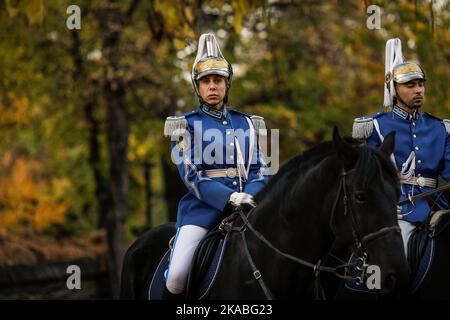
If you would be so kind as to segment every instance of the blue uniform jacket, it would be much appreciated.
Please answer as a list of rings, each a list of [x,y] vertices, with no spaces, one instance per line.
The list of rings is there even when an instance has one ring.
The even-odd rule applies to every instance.
[[[420,177],[436,179],[440,176],[446,181],[450,181],[450,126],[448,120],[439,119],[426,113],[416,112],[415,117],[410,117],[408,113],[395,105],[391,112],[380,112],[374,115],[356,119],[353,128],[353,137],[366,139],[368,145],[377,149],[386,135],[393,131],[396,132],[394,156],[398,172],[407,172],[413,161],[416,169],[411,173],[416,177]],[[402,219],[411,222],[420,222],[426,220],[431,210],[449,209],[444,194],[438,193],[430,197],[416,201],[414,205],[408,203],[402,207]],[[401,184],[402,194],[400,201],[406,199],[408,194],[415,195],[432,189],[431,187],[406,184]],[[408,158],[412,159],[408,164]],[[406,163],[405,168],[402,167]]]
[[[240,184],[243,192],[254,195],[266,185],[268,180],[264,159],[258,145],[255,127],[255,120],[262,122],[262,117],[252,117],[236,111],[225,108],[222,112],[204,105],[195,110],[178,117],[169,117],[166,122],[165,135],[172,135],[172,160],[176,163],[181,178],[188,189],[188,193],[181,198],[178,209],[176,227],[189,224],[201,226],[209,229],[216,225],[223,217],[223,211],[230,197],[233,192],[240,192]],[[247,170],[247,178],[240,181],[238,174],[235,178],[225,177],[208,177],[204,170],[218,169],[237,168],[238,157],[236,143],[240,146],[241,153]],[[181,141],[172,133],[177,129],[186,133]]]

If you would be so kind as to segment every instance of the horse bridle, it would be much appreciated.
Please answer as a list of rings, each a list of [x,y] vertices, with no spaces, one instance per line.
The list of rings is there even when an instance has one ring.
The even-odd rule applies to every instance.
[[[355,265],[360,274],[354,278],[357,285],[361,285],[364,281],[367,269],[370,266],[366,263],[368,256],[366,248],[367,244],[383,237],[393,232],[397,233],[401,233],[401,230],[399,226],[382,227],[376,231],[363,236],[361,236],[359,225],[354,214],[352,204],[349,200],[350,193],[347,188],[346,182],[346,178],[350,172],[356,170],[354,168],[347,171],[343,168],[341,182],[333,209],[332,216],[333,217],[340,194],[343,189],[344,217],[349,213],[352,224],[352,233],[356,250],[351,255],[356,257]]]
[[[326,272],[331,273],[342,279],[356,282],[358,285],[362,284],[365,278],[367,269],[370,266],[366,263],[368,256],[365,246],[370,242],[372,242],[385,236],[392,232],[402,232],[398,226],[385,227],[361,237],[358,224],[353,211],[351,202],[349,199],[349,192],[346,186],[346,178],[350,172],[355,170],[354,168],[347,171],[343,169],[338,193],[334,202],[330,219],[330,223],[335,213],[342,192],[343,192],[344,216],[349,214],[352,222],[352,231],[354,239],[355,249],[352,253],[352,256],[357,257],[355,261],[342,264],[335,267],[329,267],[321,265],[321,259],[315,264],[281,251],[277,248],[266,238],[252,226],[248,218],[253,211],[253,208],[247,215],[243,212],[242,208],[238,208],[233,214],[222,221],[219,227],[220,230],[228,232],[239,232],[242,238],[244,244],[244,248],[250,265],[252,269],[254,278],[258,281],[267,299],[272,300],[273,296],[263,279],[260,271],[254,262],[249,250],[245,235],[247,228],[260,240],[279,255],[303,266],[313,269],[316,285],[321,287],[319,278],[320,272]],[[342,269],[347,271],[349,267],[355,267],[358,273],[352,277],[338,272]],[[236,212],[240,216],[244,223],[241,227],[233,227],[236,216]],[[324,298],[323,293],[321,289],[322,293],[320,298]]]

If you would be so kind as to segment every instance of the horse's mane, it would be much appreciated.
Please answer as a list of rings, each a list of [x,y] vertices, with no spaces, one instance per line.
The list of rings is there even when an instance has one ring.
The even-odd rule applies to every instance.
[[[330,178],[325,175],[334,169],[329,166],[335,167],[340,166],[336,151],[332,141],[326,141],[304,152],[289,159],[269,181],[267,185],[257,194],[255,200],[258,202],[269,194],[275,197],[281,193],[287,194],[286,187],[291,188],[299,179],[300,175],[305,174],[320,163],[325,163],[324,167],[321,169],[317,178],[318,182]],[[347,143],[351,144],[358,152],[358,159],[355,166],[356,174],[361,180],[360,183],[364,186],[371,182],[377,175],[380,171],[384,172],[385,176],[392,183],[398,184],[398,174],[389,157],[377,150],[371,148],[365,145],[361,145],[359,141],[350,138],[346,138]],[[282,179],[285,183],[277,183]]]
[[[359,153],[358,160],[355,166],[356,174],[359,177],[361,186],[364,187],[371,182],[371,180],[379,174],[383,174],[383,177],[399,187],[399,177],[397,172],[397,168],[393,164],[389,156],[382,152],[378,150],[373,149],[367,146],[359,147]]]
[[[304,152],[293,157],[280,167],[279,171],[271,178],[266,186],[256,195],[255,200],[258,202],[270,193],[274,196],[283,191],[282,185],[286,185],[286,183],[281,184],[277,182],[283,179],[288,180],[292,180],[292,184],[288,183],[290,185],[294,184],[301,172],[305,172],[313,166],[317,164],[318,159],[322,159],[335,153],[332,141],[328,141],[319,144],[309,149]]]

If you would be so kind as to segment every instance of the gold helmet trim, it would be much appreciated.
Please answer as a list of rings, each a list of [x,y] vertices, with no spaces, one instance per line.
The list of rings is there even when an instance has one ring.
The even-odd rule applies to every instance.
[[[227,88],[231,87],[232,76],[233,78],[233,72],[231,64],[223,57],[215,37],[213,33],[203,33],[200,37],[198,45],[197,54],[192,69],[191,78],[195,91],[200,98],[200,94],[198,88],[198,80],[205,76],[214,74],[217,75],[222,76],[227,79]]]
[[[219,58],[212,58],[206,59],[208,60],[199,61],[195,67],[194,72],[195,76],[195,80],[198,80],[204,76],[210,74],[217,74],[228,78],[230,73],[229,70],[229,65],[227,61],[223,59]]]
[[[393,78],[394,82],[399,83],[405,83],[414,80],[420,79],[425,81],[425,76],[424,72],[420,66],[417,63],[413,62],[405,62],[403,63],[398,65],[393,68]]]

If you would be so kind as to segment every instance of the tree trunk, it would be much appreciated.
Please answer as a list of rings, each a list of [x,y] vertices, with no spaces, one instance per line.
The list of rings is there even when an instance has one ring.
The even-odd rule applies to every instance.
[[[151,174],[152,164],[144,161],[143,165],[144,169],[145,187],[145,188],[146,210],[145,208],[146,216],[146,228],[151,229],[152,227],[152,200],[153,194],[151,185],[151,181],[152,179]]]
[[[105,60],[103,95],[107,106],[107,135],[109,159],[109,184],[110,200],[107,221],[107,235],[109,254],[109,269],[113,299],[119,298],[121,268],[124,253],[125,235],[125,223],[127,215],[127,202],[129,194],[128,142],[129,128],[127,107],[125,101],[125,90],[123,82],[118,73],[119,65],[119,48],[122,17],[117,5],[112,1],[103,9],[99,18],[102,28],[105,32],[102,50]]]
[[[98,94],[97,89],[98,83],[94,82],[89,84],[93,90],[89,88],[79,88],[82,101],[86,101],[83,108],[88,131],[89,158],[88,162],[93,174],[95,186],[95,195],[97,200],[98,212],[98,228],[106,228],[106,219],[108,211],[108,192],[106,179],[101,170],[102,163],[101,158],[99,137],[100,131],[100,125],[99,120],[95,118],[94,114],[95,108],[98,102],[96,98]],[[72,77],[75,83],[88,83],[89,80],[85,72],[84,61],[80,49],[82,44],[80,40],[78,30],[71,31],[72,40],[70,50],[71,55],[74,65],[74,71]]]
[[[121,267],[124,252],[125,234],[125,230],[124,226],[127,214],[127,201],[129,193],[128,159],[128,120],[127,109],[124,100],[124,92],[122,87],[115,87],[113,83],[106,81],[104,89],[105,100],[107,101],[107,131],[108,147],[110,162],[110,167],[109,174],[110,206],[107,219],[107,233],[109,252],[109,263],[111,278],[111,284],[113,292],[113,297],[117,299],[119,292]]]
[[[107,182],[101,170],[102,163],[100,154],[99,131],[100,123],[94,116],[94,112],[95,106],[93,102],[89,102],[85,104],[84,110],[89,132],[89,164],[93,172],[95,184],[95,191],[98,207],[98,215],[97,226],[99,229],[106,228],[107,218],[109,207]]]

